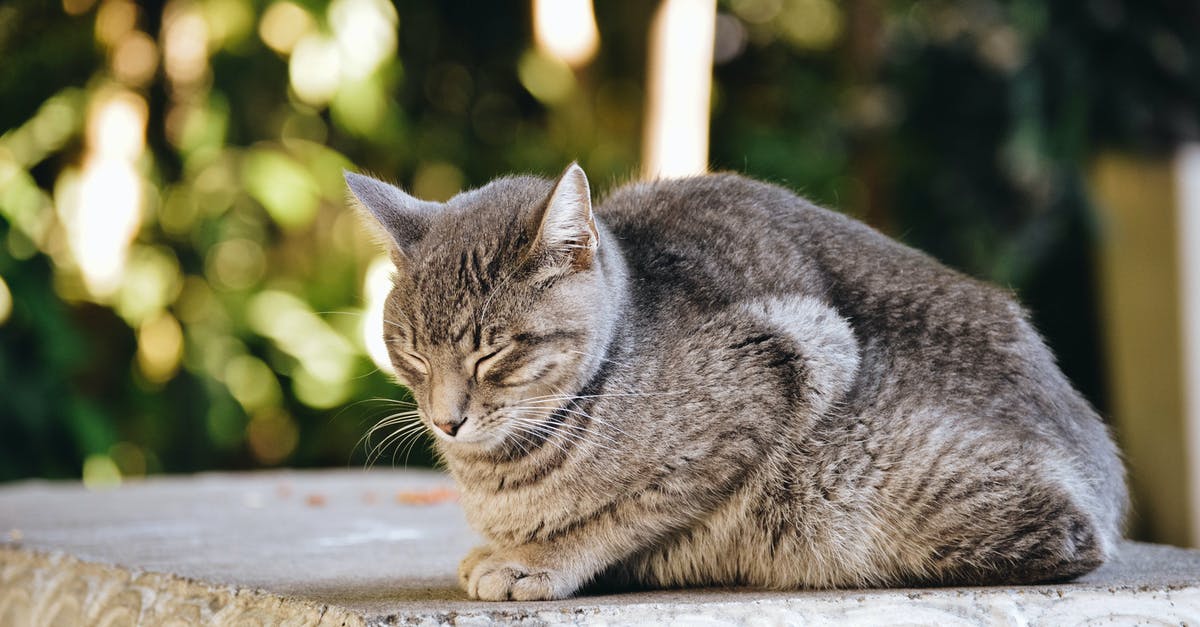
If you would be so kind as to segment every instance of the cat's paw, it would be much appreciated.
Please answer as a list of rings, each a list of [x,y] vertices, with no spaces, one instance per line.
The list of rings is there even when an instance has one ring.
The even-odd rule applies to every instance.
[[[492,548],[486,545],[481,545],[472,549],[460,563],[458,570],[458,577],[460,585],[464,590],[469,590],[469,586],[470,576],[480,562],[491,557],[494,552]]]
[[[518,560],[508,558],[493,553],[481,559],[473,566],[466,580],[466,589],[469,596],[475,599],[496,601],[509,600],[527,601],[560,599],[568,596],[575,591],[576,585],[572,584],[564,573],[549,569],[532,567]],[[481,549],[476,549],[467,559],[476,554]],[[462,566],[466,566],[466,559]]]

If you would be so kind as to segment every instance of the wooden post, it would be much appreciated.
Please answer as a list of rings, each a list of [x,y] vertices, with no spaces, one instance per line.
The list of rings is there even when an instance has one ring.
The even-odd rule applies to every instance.
[[[1180,269],[1180,295],[1182,331],[1182,344],[1184,431],[1187,458],[1186,496],[1189,507],[1189,546],[1200,546],[1200,429],[1200,145],[1194,144],[1181,149],[1174,163],[1176,185],[1179,265]]]
[[[1113,425],[1125,455],[1135,504],[1130,530],[1133,537],[1186,546],[1200,546],[1195,491],[1199,487],[1197,425],[1200,421],[1196,391],[1200,384],[1200,350],[1200,274],[1197,264],[1200,259],[1200,219],[1195,215],[1200,209],[1200,183],[1189,181],[1181,168],[1188,167],[1195,174],[1200,158],[1185,152],[1183,158],[1154,160],[1108,153],[1097,158],[1092,171],[1092,186],[1099,210],[1100,228],[1098,255]]]

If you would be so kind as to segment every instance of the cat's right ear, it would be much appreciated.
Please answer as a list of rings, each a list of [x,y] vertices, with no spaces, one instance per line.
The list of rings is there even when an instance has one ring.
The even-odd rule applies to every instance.
[[[422,201],[406,193],[397,187],[371,177],[344,170],[344,177],[349,189],[359,204],[371,214],[392,240],[392,257],[398,266],[407,259],[412,248],[427,232],[431,216],[438,208],[437,203]]]

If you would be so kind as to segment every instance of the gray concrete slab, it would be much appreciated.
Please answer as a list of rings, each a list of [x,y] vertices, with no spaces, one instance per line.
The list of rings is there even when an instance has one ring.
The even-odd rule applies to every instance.
[[[468,601],[453,577],[459,559],[478,541],[453,500],[421,504],[454,488],[448,477],[433,471],[347,471],[271,472],[154,478],[103,491],[91,491],[78,484],[37,481],[0,485],[0,624],[48,622],[61,610],[99,624],[105,612],[156,624],[173,615],[187,621],[229,622],[237,617],[298,624],[352,624],[467,623],[500,620],[534,623],[803,623],[1050,624],[1143,619],[1179,624],[1200,623],[1200,552],[1128,542],[1114,562],[1074,583],[1052,586],[900,590],[774,592],[730,589],[646,592],[533,603],[488,603]]]

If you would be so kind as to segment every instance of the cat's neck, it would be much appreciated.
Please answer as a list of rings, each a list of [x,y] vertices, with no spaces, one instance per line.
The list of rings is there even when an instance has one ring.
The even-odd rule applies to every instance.
[[[585,352],[588,353],[580,383],[580,389],[587,388],[599,372],[603,364],[614,357],[613,353],[619,350],[621,331],[627,318],[626,313],[629,297],[629,272],[625,257],[616,239],[597,218],[596,223],[599,239],[597,260],[599,277],[599,283],[594,300],[604,311],[595,336]],[[573,390],[568,393],[576,394],[579,390]]]

